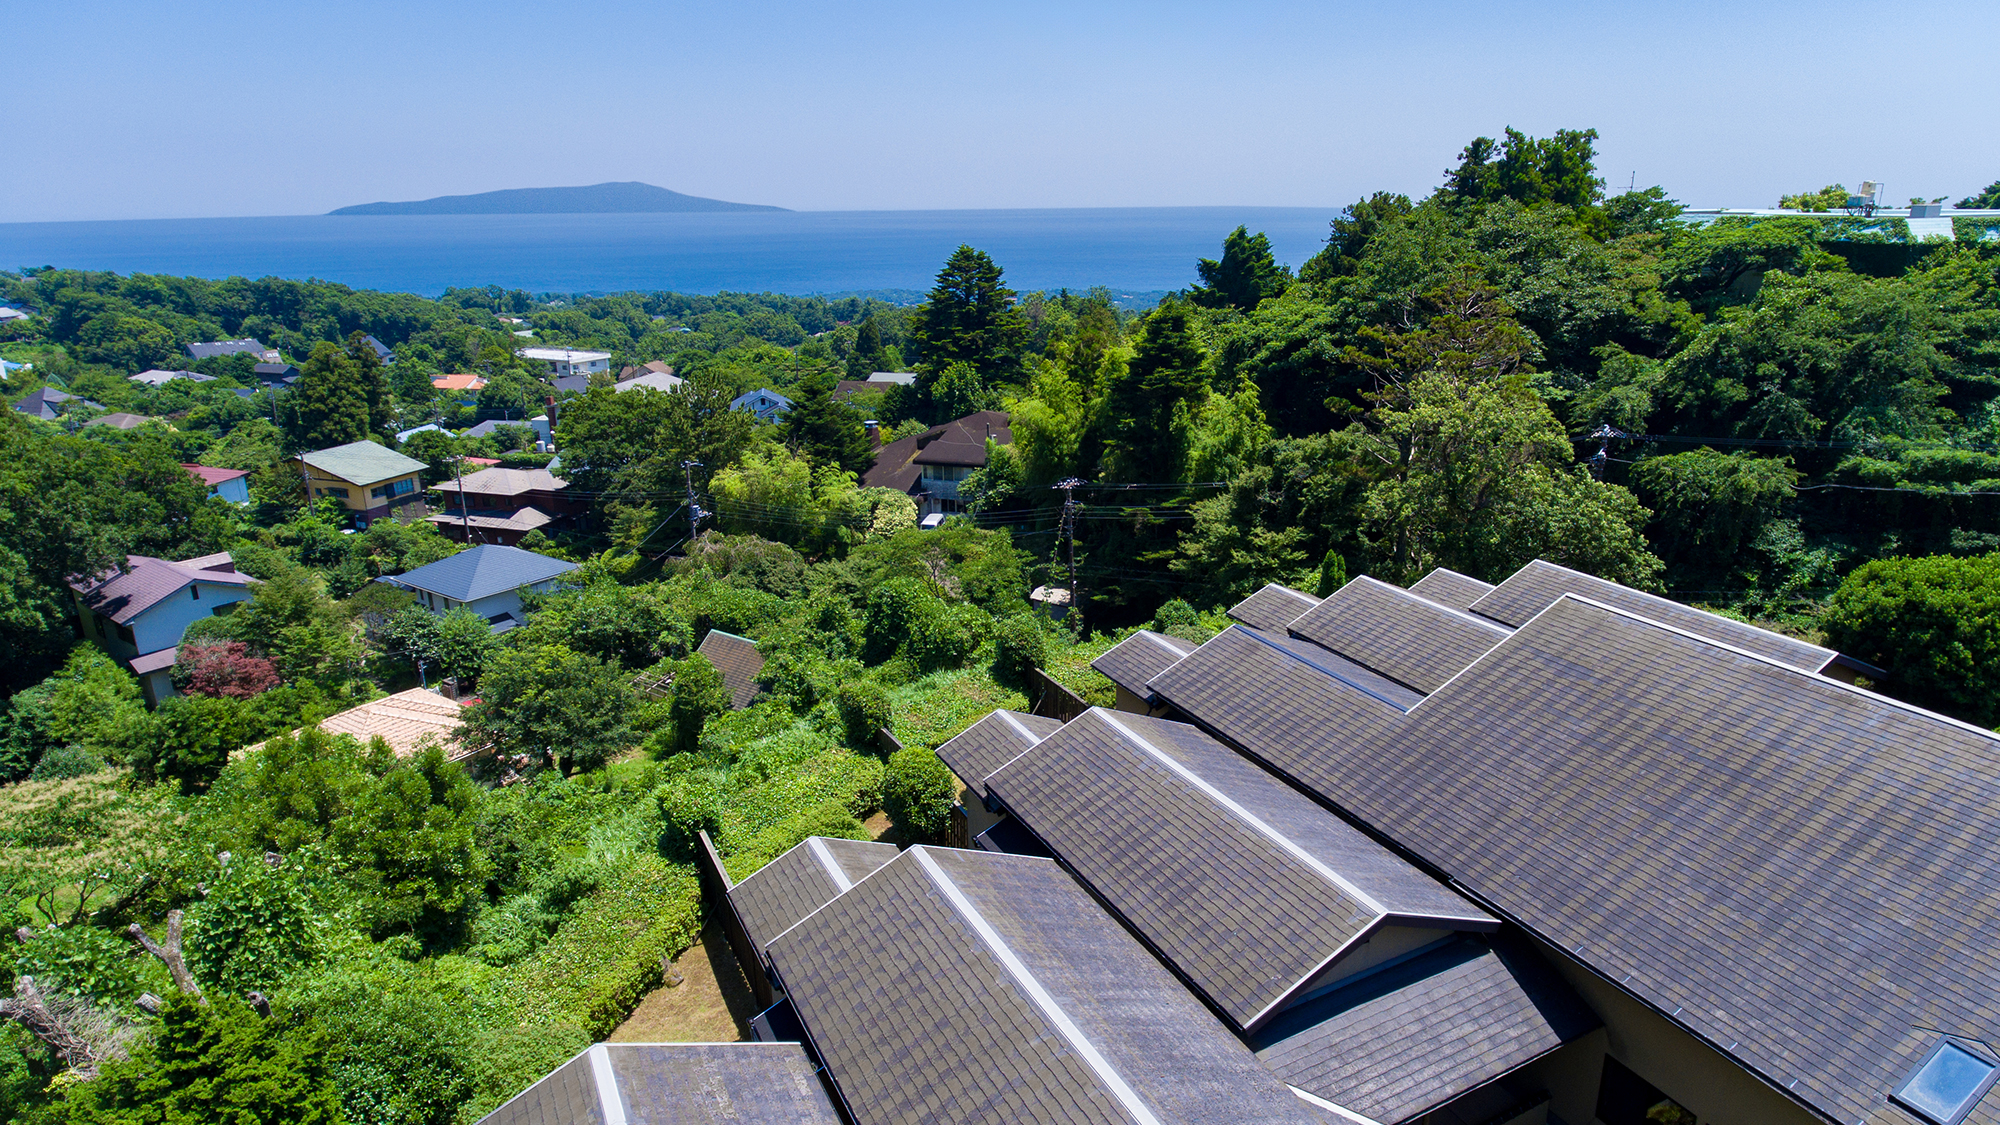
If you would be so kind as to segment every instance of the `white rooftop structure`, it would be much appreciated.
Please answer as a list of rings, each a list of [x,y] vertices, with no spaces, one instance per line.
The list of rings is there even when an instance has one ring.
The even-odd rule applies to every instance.
[[[532,347],[522,349],[517,353],[521,358],[542,364],[547,374],[557,378],[574,375],[584,375],[609,370],[611,354],[599,351],[549,347]]]

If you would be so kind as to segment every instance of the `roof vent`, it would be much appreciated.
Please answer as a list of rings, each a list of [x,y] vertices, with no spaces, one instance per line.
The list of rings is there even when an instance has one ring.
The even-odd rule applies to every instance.
[[[1984,1047],[1965,1040],[1946,1037],[1940,1040],[1894,1092],[1890,1100],[1935,1125],[1958,1125],[2000,1076],[2000,1062]]]

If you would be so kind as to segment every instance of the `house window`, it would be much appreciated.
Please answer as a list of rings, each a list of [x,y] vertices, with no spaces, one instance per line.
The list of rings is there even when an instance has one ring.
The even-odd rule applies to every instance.
[[[216,606],[211,612],[213,616],[224,617],[228,616],[236,611],[239,603],[233,602],[229,602]]]
[[[191,600],[195,601],[199,601],[199,587],[197,583],[190,586],[191,594]]]
[[[1936,1125],[1954,1125],[1963,1120],[2000,1075],[2000,1063],[1982,1048],[1967,1042],[1946,1038],[1939,1041],[1892,1095],[1893,1101]]]
[[[127,644],[135,644],[135,637],[132,628],[126,624],[119,624],[115,626],[115,631],[120,640]]]
[[[1696,1125],[1696,1116],[1608,1054],[1605,1058],[1595,1114],[1606,1125]]]

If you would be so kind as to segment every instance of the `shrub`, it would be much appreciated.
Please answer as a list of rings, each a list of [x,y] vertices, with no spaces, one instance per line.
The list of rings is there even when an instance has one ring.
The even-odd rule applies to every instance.
[[[963,667],[979,649],[981,637],[992,628],[992,619],[978,607],[968,604],[945,607],[940,603],[934,603],[935,608],[928,609],[914,624],[905,648],[920,673]]]
[[[995,641],[994,677],[999,683],[1025,691],[1031,684],[1034,672],[1047,661],[1047,632],[1041,618],[1031,613],[1013,615],[997,622],[994,629]]]
[[[846,839],[864,840],[869,838],[866,828],[839,800],[828,800],[795,812],[778,823],[767,828],[748,841],[728,862],[733,877],[742,878],[810,837],[816,836]]]
[[[209,894],[191,910],[185,948],[190,969],[203,984],[237,996],[251,990],[270,991],[316,960],[312,910],[298,882],[300,865],[314,861],[303,854],[296,854],[280,867],[272,867],[259,856],[235,856],[223,864],[209,884]]]
[[[674,673],[673,692],[664,747],[655,742],[655,749],[669,755],[694,752],[699,749],[702,735],[709,720],[730,710],[732,699],[720,673],[705,656],[695,652],[677,664]]]
[[[98,1080],[72,1085],[68,1120],[83,1125],[124,1125],[135,1122],[286,1122],[290,1125],[338,1125],[341,1119],[338,1095],[327,1072],[321,1037],[309,1026],[293,1026],[281,1017],[263,1018],[238,999],[214,996],[206,1007],[191,997],[176,995],[166,1002],[153,1037],[135,1046],[129,1059],[105,1064]]]
[[[131,1005],[145,989],[140,963],[134,959],[132,942],[108,929],[83,923],[29,930],[30,938],[17,944],[10,940],[13,976],[32,976],[45,991],[117,1008]]]
[[[50,750],[44,754],[34,767],[29,776],[34,781],[61,780],[89,775],[105,768],[106,764],[102,759],[79,746],[69,745]]]
[[[884,784],[884,807],[889,816],[912,840],[941,841],[950,828],[957,791],[956,779],[931,748],[911,745],[895,752],[889,757]]]
[[[172,675],[176,687],[193,694],[244,699],[276,686],[281,681],[275,664],[268,659],[251,654],[248,645],[241,641],[224,641],[217,643],[183,644],[178,651]]]
[[[1890,678],[1879,687],[1902,698],[1987,727],[2000,721],[2000,614],[2000,553],[1968,558],[1942,556],[1875,560],[1852,571],[1834,594],[1823,623],[1829,643],[1838,650],[1887,669]]]
[[[888,695],[878,684],[866,680],[843,682],[836,695],[836,704],[848,744],[859,750],[873,750],[878,732],[889,727],[893,716],[893,707]]]
[[[320,978],[296,1002],[310,1011],[313,1024],[324,1034],[328,1071],[338,1089],[347,1125],[449,1125],[459,1107],[473,1096],[470,1060],[475,1049],[467,1015],[473,1000],[438,973],[390,962]]]

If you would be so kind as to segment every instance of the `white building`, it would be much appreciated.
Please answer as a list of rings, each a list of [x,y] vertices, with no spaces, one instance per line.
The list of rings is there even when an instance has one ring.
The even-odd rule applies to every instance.
[[[542,364],[547,375],[556,378],[578,375],[587,376],[593,373],[610,371],[611,354],[598,351],[546,347],[533,347],[520,350],[517,354],[522,358]]]

